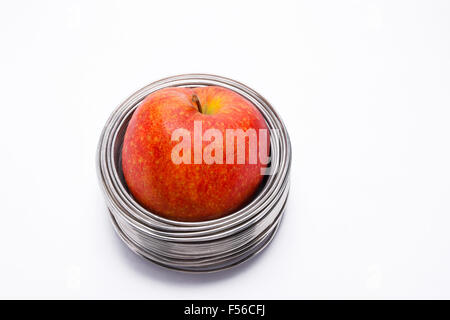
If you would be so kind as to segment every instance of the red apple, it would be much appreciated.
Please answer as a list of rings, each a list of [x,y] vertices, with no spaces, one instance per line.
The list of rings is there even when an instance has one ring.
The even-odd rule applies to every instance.
[[[267,162],[262,160],[259,153],[264,152],[267,157],[269,136],[266,123],[262,115],[252,103],[232,90],[216,86],[194,88],[164,88],[149,95],[135,111],[128,125],[124,140],[122,152],[122,164],[124,176],[130,192],[141,205],[152,212],[166,218],[181,221],[202,221],[218,218],[236,211],[251,200],[261,183]],[[235,142],[233,148],[227,148],[227,142],[234,141],[234,137],[227,141],[227,129],[242,129],[241,133],[256,132],[257,145],[248,137],[244,140],[245,156],[239,160],[239,142]],[[266,150],[260,147],[266,142]],[[217,134],[222,134],[222,142],[219,138]],[[180,138],[186,140],[181,145]],[[257,160],[251,156],[258,154]],[[266,135],[260,135],[265,129]],[[216,161],[212,164],[211,157]]]

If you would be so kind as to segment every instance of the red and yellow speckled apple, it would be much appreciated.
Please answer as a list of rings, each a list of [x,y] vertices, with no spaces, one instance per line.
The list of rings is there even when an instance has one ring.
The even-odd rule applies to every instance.
[[[252,129],[256,131],[267,130],[267,125],[262,115],[252,103],[237,93],[223,87],[209,86],[210,87],[186,88],[177,87],[161,89],[147,96],[134,113],[128,125],[124,140],[122,152],[122,164],[124,176],[130,192],[141,205],[152,212],[166,218],[181,221],[202,221],[218,218],[234,212],[249,202],[262,182],[265,163],[258,157],[256,161],[249,161],[250,156],[260,144],[260,134],[257,145],[250,143],[250,139],[245,139],[246,159],[244,164],[236,162],[238,142],[234,144],[234,149],[226,148],[226,138],[227,129],[240,129],[246,133]],[[183,127],[190,135],[191,150],[195,150],[195,123],[200,124],[202,136],[208,129],[214,129],[223,134],[223,160],[208,165],[203,159],[199,165],[198,159],[194,159],[194,154],[187,155],[188,162],[174,163],[172,155],[174,148],[180,141],[173,141],[173,132]],[[200,146],[202,153],[215,139],[205,141],[203,136]],[[230,152],[235,161],[227,163]],[[268,134],[264,137],[268,145]],[[211,156],[218,156],[214,150]]]

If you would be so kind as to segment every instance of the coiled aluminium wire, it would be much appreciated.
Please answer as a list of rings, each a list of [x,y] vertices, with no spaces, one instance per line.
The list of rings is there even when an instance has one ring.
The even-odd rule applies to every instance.
[[[137,91],[116,108],[108,120],[100,136],[97,153],[97,173],[114,228],[123,241],[136,253],[162,266],[176,270],[194,272],[208,272],[221,270],[234,266],[247,260],[265,248],[273,238],[282,219],[289,190],[289,176],[291,161],[291,146],[287,131],[281,119],[269,103],[255,91],[236,81],[218,76],[202,74],[187,74],[164,79],[152,83]],[[121,167],[121,151],[123,139],[128,123],[134,111],[148,94],[166,87],[198,87],[211,85],[220,86],[233,90],[252,102],[263,115],[270,130],[271,156],[271,168],[273,173],[267,176],[261,190],[250,203],[238,211],[222,218],[203,222],[183,222],[166,219],[150,212],[138,204],[127,190]]]

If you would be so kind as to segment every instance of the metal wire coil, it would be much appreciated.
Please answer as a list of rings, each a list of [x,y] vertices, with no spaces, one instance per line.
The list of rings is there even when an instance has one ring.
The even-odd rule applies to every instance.
[[[180,271],[207,272],[222,270],[234,266],[247,260],[265,248],[275,235],[283,215],[289,190],[289,176],[291,161],[291,148],[288,133],[282,121],[269,103],[255,91],[236,81],[218,76],[202,74],[188,74],[172,77],[151,83],[133,94],[113,111],[100,136],[97,153],[97,171],[99,180],[110,214],[114,228],[123,241],[136,253],[162,266]],[[271,148],[271,167],[274,173],[268,176],[260,192],[248,205],[236,212],[218,219],[200,222],[184,222],[169,220],[154,214],[138,204],[127,190],[122,171],[121,160],[121,153],[123,138],[129,121],[133,113],[145,97],[151,93],[166,87],[198,87],[212,85],[221,86],[232,90],[251,101],[263,115],[271,132],[270,138]]]

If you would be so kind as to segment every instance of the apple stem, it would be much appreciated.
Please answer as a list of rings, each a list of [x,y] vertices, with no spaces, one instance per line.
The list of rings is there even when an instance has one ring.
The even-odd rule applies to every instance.
[[[201,105],[197,95],[195,93],[192,98],[192,100],[195,104],[196,105],[199,112],[202,113],[203,113]]]

